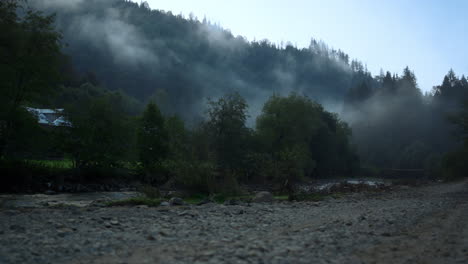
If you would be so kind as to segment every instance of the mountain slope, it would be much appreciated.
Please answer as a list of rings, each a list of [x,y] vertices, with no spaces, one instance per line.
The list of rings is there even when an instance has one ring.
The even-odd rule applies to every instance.
[[[168,12],[149,9],[147,5],[121,0],[86,0],[60,1],[38,0],[35,5],[49,12],[57,12],[57,27],[62,31],[67,45],[65,52],[70,55],[77,70],[84,73],[91,72],[109,89],[122,90],[143,101],[155,95],[164,111],[178,113],[187,118],[192,117],[194,113],[201,113],[207,97],[217,97],[229,91],[238,91],[246,98],[251,107],[251,114],[256,115],[264,101],[273,93],[286,94],[293,91],[305,94],[320,102],[339,107],[347,90],[362,79],[369,75],[358,62],[349,63],[349,56],[340,51],[331,50],[324,44],[313,40],[309,49],[298,49],[290,45],[279,47],[266,41],[250,42],[241,37],[234,37],[230,32],[208,22],[175,16]]]

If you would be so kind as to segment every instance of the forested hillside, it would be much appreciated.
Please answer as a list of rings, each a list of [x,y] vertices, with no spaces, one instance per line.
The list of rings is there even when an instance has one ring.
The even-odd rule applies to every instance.
[[[443,153],[452,149],[455,143],[451,134],[453,128],[447,121],[447,115],[455,110],[468,89],[464,76],[455,86],[456,76],[452,71],[442,85],[431,94],[423,95],[411,70],[406,68],[401,76],[388,73],[373,77],[359,61],[351,60],[343,51],[331,49],[325,44],[312,39],[308,49],[299,49],[290,44],[274,44],[266,40],[249,42],[240,36],[233,36],[229,31],[202,19],[191,16],[187,18],[162,11],[149,9],[148,5],[118,0],[96,1],[89,0],[84,4],[53,4],[49,1],[37,1],[39,6],[51,12],[57,12],[57,26],[63,33],[67,46],[63,51],[72,58],[72,65],[80,74],[90,76],[108,89],[124,91],[144,104],[154,99],[164,113],[178,115],[191,124],[203,116],[207,97],[217,98],[229,92],[237,91],[245,98],[249,106],[248,125],[252,126],[266,99],[273,94],[286,95],[293,91],[325,105],[328,110],[339,113],[342,118],[350,123],[354,132],[354,139],[362,158],[368,166],[383,168],[403,168],[422,169],[439,160]]]
[[[312,39],[308,49],[299,49],[290,44],[274,44],[266,40],[249,42],[240,36],[234,36],[227,30],[204,19],[188,18],[162,11],[149,9],[148,5],[119,0],[96,1],[89,0],[84,4],[77,5],[42,0],[33,2],[49,12],[57,12],[57,27],[63,34],[66,45],[64,52],[71,56],[75,69],[82,74],[89,73],[96,76],[102,85],[111,90],[122,90],[146,103],[149,98],[156,98],[164,113],[176,113],[182,116],[188,121],[196,115],[202,115],[207,96],[216,98],[228,92],[237,91],[246,98],[251,107],[251,115],[258,115],[262,105],[272,93],[287,95],[292,91],[309,96],[312,99],[331,106],[335,112],[340,110],[341,103],[347,90],[369,76],[362,64],[356,61],[350,61],[349,56],[341,51],[328,48],[325,44]]]

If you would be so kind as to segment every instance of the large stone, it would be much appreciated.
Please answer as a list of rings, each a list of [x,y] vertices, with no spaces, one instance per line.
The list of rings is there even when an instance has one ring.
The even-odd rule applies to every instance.
[[[160,203],[160,206],[170,206],[170,203],[165,201],[164,201]]]
[[[225,201],[224,204],[225,205],[240,205],[240,201],[236,199],[229,199]]]
[[[253,199],[253,202],[260,203],[269,203],[274,201],[274,197],[273,196],[270,192],[262,191],[263,192],[258,192]]]
[[[175,206],[184,205],[184,203],[183,199],[177,197],[173,197],[169,200],[169,204],[172,206]]]

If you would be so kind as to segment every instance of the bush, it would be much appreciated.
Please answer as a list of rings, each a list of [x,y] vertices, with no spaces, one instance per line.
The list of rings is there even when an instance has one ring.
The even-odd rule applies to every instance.
[[[160,193],[159,189],[154,187],[150,185],[144,185],[140,187],[137,190],[145,195],[145,197],[152,199],[160,198]]]
[[[166,170],[171,172],[171,175],[177,185],[182,187],[193,193],[212,193],[215,189],[215,167],[212,163],[206,162],[193,162],[178,160],[168,160],[163,163]]]
[[[174,179],[175,185],[187,191],[192,194],[205,194],[222,193],[226,195],[234,195],[238,194],[240,189],[237,180],[237,176],[234,171],[226,170],[222,173],[218,170],[214,164],[209,162],[187,161],[180,161],[168,160],[163,163],[166,170],[170,172],[170,177]]]
[[[447,154],[444,158],[442,162],[442,169],[443,177],[447,180],[451,180],[468,176],[468,161],[467,163],[468,152],[465,148],[457,151]]]
[[[70,169],[50,167],[45,164],[40,164],[40,163],[21,160],[0,160],[0,192],[32,191],[42,190],[46,188],[46,183],[55,181],[59,177],[63,177]]]

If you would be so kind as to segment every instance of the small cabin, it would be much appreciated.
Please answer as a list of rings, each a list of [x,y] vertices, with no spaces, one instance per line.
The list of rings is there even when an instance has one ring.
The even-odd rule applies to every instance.
[[[40,109],[36,108],[26,107],[27,111],[34,115],[37,119],[39,124],[44,126],[63,127],[71,127],[71,122],[67,120],[65,116],[64,109]]]

